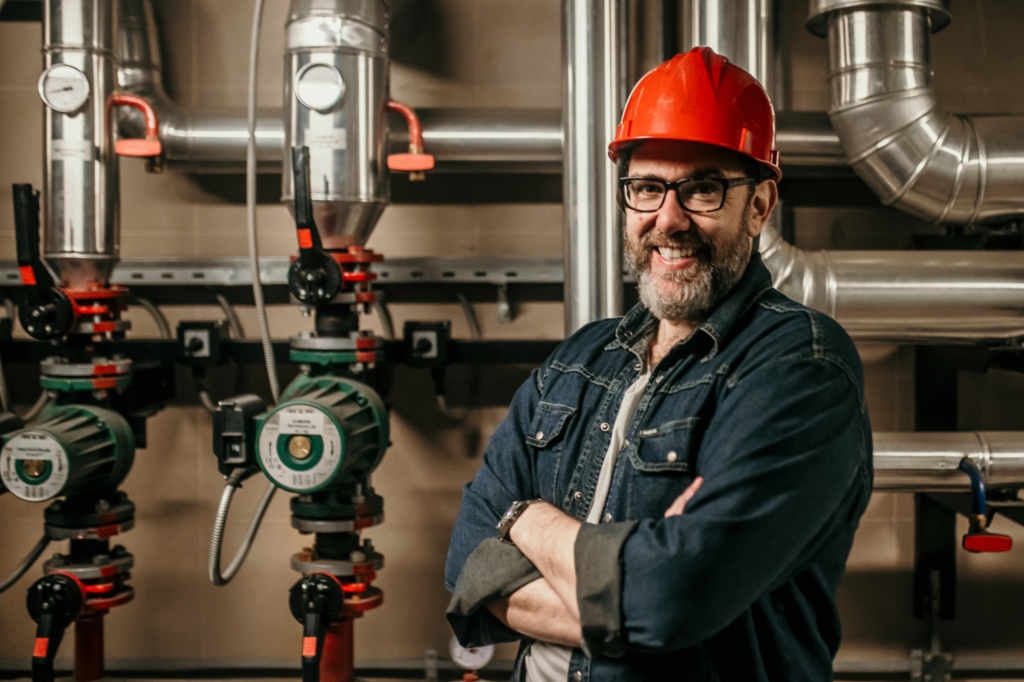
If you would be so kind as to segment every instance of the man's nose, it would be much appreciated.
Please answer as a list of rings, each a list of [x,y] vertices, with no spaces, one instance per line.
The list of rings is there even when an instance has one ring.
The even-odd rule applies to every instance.
[[[679,201],[677,192],[669,191],[661,207],[657,213],[654,228],[668,235],[681,231],[685,231],[691,227],[691,216],[682,206]]]

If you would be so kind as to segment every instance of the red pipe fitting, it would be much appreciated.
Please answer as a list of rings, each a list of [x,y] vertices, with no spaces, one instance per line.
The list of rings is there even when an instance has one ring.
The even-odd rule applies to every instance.
[[[126,139],[118,140],[115,145],[115,151],[118,155],[134,157],[155,157],[161,154],[162,148],[159,138],[159,121],[156,111],[148,101],[141,97],[123,92],[114,92],[107,99],[107,116],[109,122],[112,106],[129,106],[137,109],[144,114],[146,123],[145,139]]]
[[[423,140],[421,123],[415,111],[407,105],[390,99],[386,104],[387,110],[399,113],[406,119],[409,130],[409,153],[403,154],[390,154],[387,161],[389,169],[395,171],[409,172],[411,180],[423,180],[423,171],[434,168],[435,160],[432,155],[423,153]]]

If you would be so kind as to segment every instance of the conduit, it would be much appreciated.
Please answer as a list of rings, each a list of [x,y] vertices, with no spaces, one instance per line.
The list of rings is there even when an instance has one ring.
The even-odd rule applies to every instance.
[[[948,0],[889,0],[883,4],[873,0],[812,0],[808,28],[819,35],[828,35],[830,117],[853,169],[874,190],[884,204],[934,222],[968,226],[1011,221],[1024,215],[1024,116],[957,116],[942,110],[931,86],[930,34],[949,23]]]

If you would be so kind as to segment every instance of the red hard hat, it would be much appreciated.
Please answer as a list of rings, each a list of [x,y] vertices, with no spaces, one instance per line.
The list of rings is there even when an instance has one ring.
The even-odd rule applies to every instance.
[[[690,141],[720,146],[743,154],[767,166],[776,181],[780,180],[779,154],[775,147],[775,117],[769,97],[762,86],[753,76],[707,47],[697,47],[662,64],[647,73],[633,89],[608,152],[613,163],[618,161],[619,151],[641,141],[655,139]]]

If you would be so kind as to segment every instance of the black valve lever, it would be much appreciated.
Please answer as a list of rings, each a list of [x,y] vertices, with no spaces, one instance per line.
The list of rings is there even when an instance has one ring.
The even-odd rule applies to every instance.
[[[84,602],[84,597],[78,584],[74,579],[62,574],[53,574],[37,580],[28,590],[27,605],[30,616],[37,624],[35,643],[32,661],[32,682],[54,682],[54,659],[66,629],[80,615]]]
[[[68,296],[56,286],[52,277],[40,258],[39,247],[39,192],[33,190],[31,184],[13,184],[17,259],[20,273],[25,292],[26,305],[19,306],[19,319],[25,331],[34,338],[44,340],[58,338],[66,334],[74,322],[74,308]]]
[[[298,258],[291,265],[288,276],[289,288],[292,294],[300,303],[311,305],[332,300],[337,294],[341,285],[342,277],[340,265],[325,252],[314,218],[311,190],[309,148],[296,146],[292,151],[293,160],[295,217],[299,248]]]
[[[331,575],[320,573],[314,573],[305,576],[291,588],[289,603],[292,614],[303,626],[302,669],[302,682],[320,682],[320,664],[323,651],[326,628],[339,618],[344,605],[344,594],[338,581]]]

